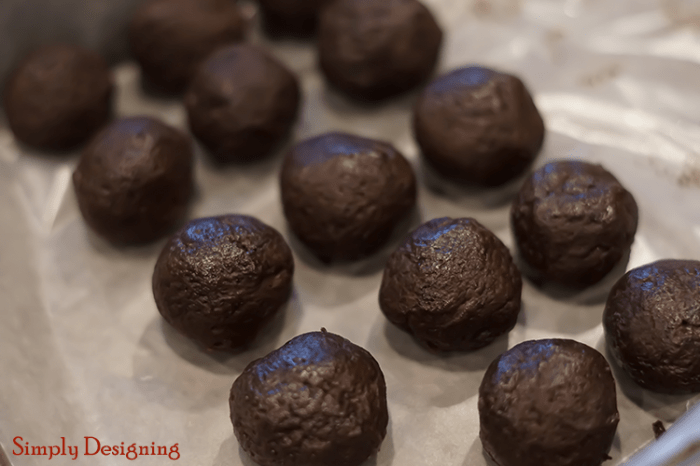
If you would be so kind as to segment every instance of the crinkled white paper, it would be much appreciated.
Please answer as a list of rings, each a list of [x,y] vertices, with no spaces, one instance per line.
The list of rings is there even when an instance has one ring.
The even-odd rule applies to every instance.
[[[70,180],[77,154],[57,157],[18,147],[6,125],[0,128],[0,437],[12,465],[76,464],[97,465],[131,464],[122,456],[83,456],[86,436],[98,438],[103,444],[178,445],[181,456],[176,464],[228,466],[252,465],[233,436],[227,402],[230,385],[247,364],[299,334],[324,327],[368,349],[381,364],[389,388],[390,426],[381,451],[368,465],[486,466],[478,436],[477,389],[486,367],[499,353],[528,338],[570,337],[604,351],[601,317],[607,284],[575,295],[541,291],[524,282],[522,314],[515,330],[478,352],[440,357],[423,351],[405,334],[388,324],[376,304],[383,261],[396,242],[374,257],[352,266],[322,267],[291,238],[279,204],[278,177],[280,153],[260,165],[215,169],[198,150],[196,167],[197,191],[189,217],[231,213],[252,214],[281,231],[294,247],[296,265],[294,294],[281,319],[247,352],[230,357],[206,354],[163,325],[152,298],[150,276],[163,241],[141,248],[115,248],[88,231],[79,214]],[[547,139],[537,165],[556,158],[577,158],[602,163],[633,193],[640,207],[640,222],[627,270],[660,258],[700,258],[700,2],[690,0],[425,0],[446,31],[440,73],[473,62],[516,73],[527,83],[547,123]],[[291,142],[330,130],[342,130],[393,142],[413,163],[420,177],[419,212],[410,227],[439,216],[472,216],[491,229],[512,249],[508,218],[509,205],[498,192],[465,193],[437,184],[421,167],[409,123],[414,94],[374,107],[360,106],[327,89],[317,67],[313,42],[270,41],[254,32],[252,40],[265,43],[300,76],[305,95]],[[124,51],[124,25],[137,2],[97,0],[49,1],[1,0],[0,15],[0,83],[17,57],[35,43],[53,38],[78,40],[115,57]],[[616,370],[621,419],[608,465],[614,466],[653,438],[652,421],[673,422],[695,399],[661,396],[640,389]],[[186,128],[182,103],[143,94],[136,65],[126,61],[115,66],[117,116],[148,114]],[[16,456],[13,439],[19,436],[32,445],[59,445],[62,437],[82,451],[76,463],[66,457]],[[164,457],[140,456],[134,464],[161,465],[171,461]]]

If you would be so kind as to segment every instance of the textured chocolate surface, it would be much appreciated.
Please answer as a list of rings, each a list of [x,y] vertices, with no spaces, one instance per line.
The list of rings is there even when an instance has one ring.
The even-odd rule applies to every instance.
[[[365,100],[377,100],[393,96],[409,90],[427,79],[435,67],[442,40],[442,31],[429,10],[417,0],[336,0],[321,11],[318,32],[319,59],[321,69],[330,83],[351,96]]]
[[[638,221],[638,209],[634,198],[618,181],[615,177],[601,166],[577,161],[556,161],[539,168],[526,180],[513,203],[511,211],[511,225],[520,254],[529,267],[534,278],[573,287],[584,287],[600,281],[621,259],[628,251],[634,239]]]
[[[239,350],[249,345],[287,300],[291,292],[294,267],[291,251],[281,235],[274,229],[252,217],[240,215],[225,215],[192,220],[169,239],[162,251],[155,266],[152,283],[155,300],[159,311],[165,320],[180,332],[208,349],[219,350]]]
[[[384,272],[379,295],[380,308],[388,320],[413,336],[428,348],[441,351],[472,350],[488,345],[498,336],[514,328],[520,310],[522,281],[520,273],[516,267],[506,246],[490,231],[473,219],[438,218],[427,222],[411,233],[404,242],[389,258]]]
[[[385,381],[379,365],[369,352],[339,336],[323,330],[298,336],[263,358],[251,362],[233,384],[230,397],[231,418],[236,436],[242,448],[261,466],[357,466],[378,450],[386,434],[388,416]]]
[[[267,156],[281,141],[293,125],[300,99],[300,92],[296,77],[286,66],[261,49],[245,44],[221,49],[208,58],[201,66],[185,96],[185,102],[191,130],[218,162],[251,161]]]
[[[467,67],[458,69],[437,78],[425,88],[414,107],[413,122],[414,133],[425,160],[442,175],[459,182],[479,186],[497,186],[513,179],[525,171],[541,149],[545,134],[544,123],[527,89],[518,77],[481,67]]]
[[[133,16],[130,26],[129,37],[131,52],[139,63],[143,74],[148,81],[166,92],[175,93],[184,91],[196,72],[197,66],[210,54],[220,47],[231,43],[243,41],[245,33],[245,22],[235,2],[231,0],[150,0],[142,5]]]
[[[113,87],[112,78],[107,64],[99,55],[76,46],[59,44],[41,47],[26,57],[13,72],[4,90],[4,107],[10,127],[17,139],[30,146],[47,150],[63,150],[72,148],[84,142],[110,118]]]
[[[607,301],[603,319],[607,345],[611,354],[631,378],[641,386],[656,392],[675,394],[700,393],[700,307],[700,262],[692,260],[660,260],[629,271],[613,286]]]
[[[264,26],[269,33],[276,35],[309,36],[315,31],[319,12],[324,5],[329,4],[331,0],[259,0]]]
[[[193,189],[193,159],[191,139],[180,131],[152,118],[144,117],[133,117],[115,121],[98,133],[85,148],[73,176],[73,182],[80,211],[87,224],[98,234],[115,243],[141,243],[154,240],[164,235],[184,217]]]
[[[386,243],[396,225],[412,211],[416,200],[416,181],[410,164],[394,147],[387,143],[343,133],[329,133],[300,142],[285,155],[281,175],[281,193],[284,212],[292,232],[324,262],[358,259],[374,252]]]
[[[485,374],[479,390],[480,437],[485,451],[498,466],[598,466],[606,459],[614,438],[619,419],[617,407],[615,383],[609,366],[604,357],[594,349],[573,340],[551,339],[524,342],[505,352],[492,362]]]

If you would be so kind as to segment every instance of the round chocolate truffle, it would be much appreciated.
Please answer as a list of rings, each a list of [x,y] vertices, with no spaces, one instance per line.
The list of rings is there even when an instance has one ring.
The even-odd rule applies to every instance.
[[[194,75],[199,64],[218,47],[244,40],[245,26],[243,18],[235,2],[231,0],[150,0],[142,5],[133,16],[130,26],[129,36],[131,51],[140,65],[145,79],[165,92],[176,93],[184,91]]]
[[[619,421],[614,380],[608,363],[598,351],[576,341],[561,339],[525,341],[502,354],[491,363],[485,374],[479,390],[480,436],[484,450],[498,466],[598,466],[607,459]]]
[[[233,384],[230,396],[230,412],[235,434],[242,448],[261,466],[358,466],[378,450],[386,434],[388,416],[385,381],[379,365],[369,352],[345,339],[324,330],[300,335],[266,356],[250,363]]]
[[[413,121],[414,134],[426,161],[441,175],[458,182],[478,186],[489,187],[501,185],[523,173],[535,158],[543,145],[544,137],[544,123],[526,87],[518,77],[481,67],[466,67],[448,73],[434,80],[424,89],[414,108]]]
[[[281,193],[284,212],[291,230],[315,255],[325,262],[359,259],[376,251],[387,241],[396,225],[410,213],[416,203],[416,180],[409,162],[389,143],[342,133],[328,133],[304,141],[296,145],[286,154],[281,171]]]
[[[208,58],[199,69],[186,94],[185,101],[190,127],[193,133],[204,145],[215,159],[221,163],[235,161],[252,161],[268,155],[290,130],[295,118],[300,99],[300,92],[296,77],[286,66],[261,49],[246,44],[221,49]]]
[[[9,125],[16,138],[27,145],[44,150],[63,150],[70,149],[84,142],[110,118],[113,86],[111,74],[106,62],[96,53],[74,46],[61,44],[45,46],[28,55],[12,73],[4,91],[4,106]]]
[[[191,140],[186,134],[157,120],[147,117],[132,117],[115,121],[98,133],[85,148],[73,176],[73,181],[79,207],[85,221],[95,232],[114,243],[142,243],[152,241],[166,234],[184,217],[193,189],[193,157]]]
[[[264,26],[269,33],[277,35],[307,36],[312,34],[316,28],[318,14],[321,8],[332,0],[259,0]]]
[[[611,271],[629,250],[635,235],[638,219],[637,205],[633,197],[618,181],[615,177],[601,166],[578,161],[554,161],[538,169],[525,181],[513,203],[511,211],[511,223],[517,247],[533,278],[576,288],[585,287],[598,282]]]
[[[443,33],[429,10],[417,0],[335,0],[321,11],[318,30],[318,42],[320,67],[330,83],[347,94],[359,99],[373,101],[397,95],[413,88],[428,78],[436,65]]]
[[[446,217],[432,220],[422,225],[410,234],[403,243],[389,258],[384,271],[379,296],[380,308],[389,321],[410,334],[429,349],[439,351],[468,351],[486,346],[498,336],[508,332],[515,326],[521,305],[522,278],[507,248],[494,234],[473,219],[466,218],[454,219]]]
[[[282,236],[273,228],[250,216],[238,215],[226,215],[192,220],[170,238],[164,247],[156,263],[152,281],[154,297],[159,311],[166,321],[183,334],[208,349],[217,350],[239,350],[249,345],[289,298],[294,267],[291,251]]]
[[[684,394],[700,392],[700,310],[700,262],[692,260],[661,260],[632,270],[619,279],[610,292],[605,309],[603,320],[607,343],[610,353],[630,377],[641,386],[656,392],[675,394]]]

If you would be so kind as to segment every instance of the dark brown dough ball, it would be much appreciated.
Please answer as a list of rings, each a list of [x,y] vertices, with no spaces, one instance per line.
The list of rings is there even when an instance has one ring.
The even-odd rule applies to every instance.
[[[307,36],[312,34],[316,28],[318,14],[320,10],[324,5],[328,4],[332,0],[259,0],[264,25],[267,31],[272,34],[277,35]]]
[[[507,351],[494,360],[485,373],[479,392],[480,437],[485,451],[498,466],[598,466],[607,459],[619,421],[614,380],[608,363],[598,351],[576,341],[561,339],[550,339],[524,342]]]
[[[514,327],[520,310],[522,282],[521,276],[506,246],[490,231],[471,218],[452,219],[447,217],[432,220],[422,225],[410,234],[399,248],[390,256],[385,269],[379,295],[380,308],[390,322],[412,335],[420,342],[432,350],[445,351],[460,351],[473,350],[486,346],[498,336],[508,332]]]
[[[191,130],[216,160],[222,163],[234,161],[251,161],[267,156],[277,146],[292,127],[300,100],[300,92],[296,77],[286,66],[261,49],[246,44],[221,49],[208,58],[199,69],[185,97],[185,102]]]
[[[543,121],[526,87],[518,77],[481,67],[466,67],[448,73],[434,80],[424,89],[414,108],[413,121],[414,134],[426,161],[442,175],[458,182],[479,186],[499,186],[522,174],[535,158],[542,147],[545,131]]]
[[[61,44],[45,46],[28,55],[13,72],[4,90],[4,105],[9,125],[16,138],[27,145],[46,150],[63,150],[70,149],[84,142],[110,118],[113,87],[111,74],[106,62],[96,53],[74,46]]]
[[[146,79],[151,83],[167,92],[176,93],[184,91],[194,75],[199,64],[210,54],[218,48],[227,44],[243,41],[245,33],[245,22],[234,0],[150,0],[142,5],[133,16],[130,26],[129,36],[131,51],[138,62]]]
[[[291,251],[282,236],[274,229],[252,217],[241,215],[226,215],[192,220],[170,238],[164,247],[156,263],[152,281],[155,300],[159,311],[166,321],[183,334],[208,349],[217,350],[239,350],[249,345],[289,298],[294,267]]]
[[[700,274],[700,262],[692,260],[661,260],[629,271],[613,287],[608,298],[603,319],[607,344],[611,354],[630,377],[641,386],[653,391],[672,394],[684,394],[700,392]]]
[[[348,95],[365,100],[379,100],[405,92],[418,85],[429,77],[435,67],[442,39],[442,32],[429,10],[417,0],[335,0],[322,10],[319,21],[318,40],[320,66],[329,82]]]
[[[284,212],[292,232],[324,262],[359,259],[376,251],[387,241],[396,225],[410,213],[416,203],[416,181],[411,166],[401,153],[388,143],[343,133],[329,133],[303,141],[294,147],[285,155],[281,175],[281,193]]]
[[[113,243],[142,243],[152,241],[166,234],[184,217],[193,189],[193,157],[191,140],[186,134],[157,120],[147,117],[132,117],[115,121],[98,133],[85,148],[73,176],[73,181],[79,207],[85,222],[96,232]]]
[[[522,257],[534,278],[572,287],[584,287],[598,282],[618,263],[630,248],[637,228],[638,216],[637,204],[632,196],[618,181],[615,177],[601,166],[578,161],[554,161],[538,169],[525,181],[512,205],[511,214],[511,223],[517,246]]]
[[[358,466],[378,450],[386,434],[388,419],[385,380],[379,365],[369,352],[345,339],[323,330],[300,335],[266,356],[250,363],[233,384],[230,396],[230,412],[235,434],[242,448],[261,466]]]

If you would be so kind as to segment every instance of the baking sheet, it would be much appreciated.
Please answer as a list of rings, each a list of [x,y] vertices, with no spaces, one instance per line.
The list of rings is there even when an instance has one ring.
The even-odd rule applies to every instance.
[[[233,212],[251,214],[281,231],[292,245],[296,263],[293,295],[282,316],[251,350],[235,356],[207,355],[162,324],[151,295],[150,275],[163,241],[139,248],[114,248],[87,230],[79,215],[70,180],[77,153],[58,157],[18,146],[4,123],[0,127],[0,294],[3,298],[0,341],[0,440],[14,466],[44,465],[48,457],[13,455],[17,435],[31,445],[60,445],[61,437],[82,450],[77,464],[103,465],[128,464],[124,456],[83,456],[86,435],[109,445],[178,445],[181,464],[250,466],[254,463],[238,448],[228,416],[228,390],[245,365],[299,334],[324,327],[368,349],[380,363],[387,380],[391,424],[380,452],[367,465],[487,465],[478,437],[477,390],[486,366],[501,352],[528,338],[570,337],[604,351],[600,321],[607,284],[573,295],[524,284],[522,314],[513,332],[478,352],[440,357],[423,351],[407,336],[386,322],[377,305],[382,264],[402,234],[376,256],[352,265],[326,267],[313,259],[290,235],[282,215],[277,180],[281,153],[256,166],[213,168],[198,147],[196,167],[197,193],[189,218]],[[520,75],[530,88],[547,124],[547,139],[536,166],[557,158],[577,158],[602,163],[633,193],[640,207],[640,223],[626,270],[662,258],[700,258],[700,38],[700,3],[688,0],[425,0],[446,32],[439,72],[476,62]],[[270,41],[255,31],[250,40],[264,43],[301,76],[304,104],[289,143],[330,130],[341,130],[390,141],[412,161],[421,181],[417,213],[410,226],[441,216],[472,216],[494,231],[512,250],[506,197],[515,187],[494,191],[465,192],[435,180],[421,165],[408,123],[415,93],[379,106],[360,106],[327,89],[317,70],[312,42]],[[0,10],[0,70],[0,83],[19,52],[45,39],[67,37],[102,50],[113,59],[124,54],[122,31],[136,1],[76,0],[2,0]],[[641,390],[616,370],[620,422],[608,465],[616,465],[654,437],[651,425],[658,418],[670,424],[699,398],[660,396]],[[125,62],[115,65],[117,116],[148,114],[185,129],[185,115],[181,102],[144,95],[135,63]],[[138,456],[138,465],[168,464],[164,457]],[[67,457],[55,457],[50,464],[76,464]],[[246,11],[255,20],[254,8],[246,4]]]

